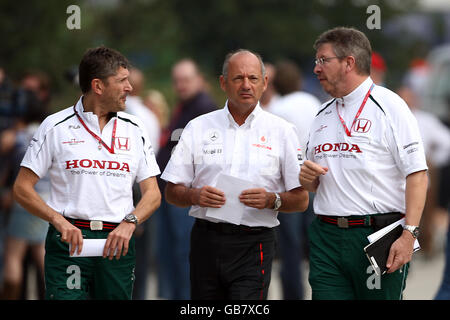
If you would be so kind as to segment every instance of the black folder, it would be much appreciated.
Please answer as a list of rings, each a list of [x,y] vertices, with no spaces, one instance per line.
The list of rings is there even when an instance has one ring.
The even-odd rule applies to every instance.
[[[377,275],[384,274],[387,270],[386,264],[391,246],[401,235],[403,231],[403,225],[397,225],[397,226],[375,241],[371,243],[364,248],[365,253],[369,260]]]

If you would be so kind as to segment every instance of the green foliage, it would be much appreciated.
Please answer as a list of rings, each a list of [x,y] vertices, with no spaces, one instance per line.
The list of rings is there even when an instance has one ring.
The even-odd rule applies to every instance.
[[[191,57],[198,60],[206,74],[217,97],[223,98],[217,88],[217,80],[225,54],[232,50],[243,47],[260,52],[265,60],[272,61],[285,57],[295,60],[310,70],[314,56],[313,43],[319,34],[329,28],[340,25],[357,27],[367,34],[376,50],[389,55],[390,72],[402,72],[394,68],[404,68],[409,59],[405,54],[410,47],[417,47],[417,43],[395,43],[396,54],[391,54],[393,43],[381,30],[368,30],[366,26],[367,15],[366,11],[368,4],[377,4],[381,10],[382,27],[387,21],[412,9],[417,0],[395,1],[337,0],[303,1],[297,0],[229,0],[223,1],[201,0],[177,0],[89,1],[47,0],[13,1],[1,0],[0,5],[0,34],[2,38],[0,49],[0,66],[5,67],[9,75],[16,78],[27,69],[41,69],[49,73],[53,80],[53,87],[57,94],[72,101],[78,93],[62,76],[68,68],[77,66],[83,53],[87,48],[103,44],[117,49],[125,54],[133,64],[142,69],[148,77],[146,86],[161,89],[172,104],[170,68],[177,59]],[[69,30],[65,24],[69,15],[65,11],[70,4],[77,4],[81,9],[81,30]],[[56,101],[63,103],[65,99],[59,97]]]

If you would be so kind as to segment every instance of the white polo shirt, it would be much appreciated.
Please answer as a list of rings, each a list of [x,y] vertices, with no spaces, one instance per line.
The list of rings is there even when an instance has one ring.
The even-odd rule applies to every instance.
[[[405,212],[405,192],[406,178],[409,174],[427,169],[423,145],[416,120],[405,102],[395,93],[381,86],[374,86],[360,115],[354,126],[350,129],[356,115],[366,95],[373,83],[369,76],[363,83],[347,96],[329,101],[322,106],[312,125],[307,150],[307,158],[329,169],[327,173],[320,177],[320,183],[314,201],[315,214],[343,216],[393,212]],[[350,131],[351,136],[347,135],[339,117],[339,113]]]
[[[206,185],[215,186],[218,178],[221,173],[251,181],[258,187],[264,188],[270,192],[282,192],[291,190],[300,186],[299,179],[299,170],[301,163],[299,159],[299,144],[295,127],[283,119],[264,111],[258,104],[243,125],[239,126],[234,120],[229,111],[227,103],[223,109],[204,114],[190,121],[184,129],[180,139],[161,178],[175,184],[182,184],[188,187],[200,188]],[[268,209],[260,209],[245,207],[241,224],[249,226],[260,226],[273,227],[279,224],[277,217],[278,212]],[[205,217],[207,208],[192,206],[189,212],[191,216],[216,222],[215,218]]]
[[[41,178],[49,172],[51,183],[51,192],[48,204],[51,208],[67,217],[88,220],[99,220],[116,223],[121,222],[125,215],[134,210],[132,194],[132,186],[135,181],[139,182],[160,173],[149,138],[140,119],[126,113],[119,112],[106,124],[101,133],[97,116],[91,112],[84,112],[81,97],[75,107],[70,107],[47,117],[43,122],[34,136],[20,166],[29,168]],[[102,139],[107,146],[101,145],[86,129],[83,123],[96,135]],[[114,128],[116,126],[114,144],[112,142]],[[113,154],[106,148],[113,148]],[[75,109],[82,120],[75,114]]]

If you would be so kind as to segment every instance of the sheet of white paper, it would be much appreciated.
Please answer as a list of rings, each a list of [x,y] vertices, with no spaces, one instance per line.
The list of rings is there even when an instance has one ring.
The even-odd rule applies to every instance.
[[[83,239],[83,247],[81,253],[78,255],[76,250],[72,257],[96,257],[101,256],[103,255],[103,251],[106,241],[106,239]],[[71,246],[70,244],[69,247],[69,251],[70,253]]]
[[[243,190],[250,189],[255,187],[252,182],[225,174],[221,174],[218,178],[218,181],[215,187],[216,188],[224,192],[226,200],[225,204],[220,208],[208,208],[206,214],[207,217],[211,217],[217,219],[227,222],[239,225],[241,221],[243,213],[245,209],[245,205],[239,201],[239,196]]]
[[[369,241],[371,243],[375,241],[388,232],[400,224],[403,226],[405,225],[405,218],[403,218],[381,229],[374,233],[370,234],[367,238]],[[414,252],[419,250],[420,249],[420,245],[417,239],[416,239],[414,243]]]

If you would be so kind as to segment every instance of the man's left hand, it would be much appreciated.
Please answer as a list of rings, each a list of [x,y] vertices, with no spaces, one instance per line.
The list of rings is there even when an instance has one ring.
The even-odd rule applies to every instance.
[[[411,260],[413,252],[413,248],[415,239],[408,230],[404,230],[401,236],[392,244],[386,265],[388,268],[387,273],[393,273]]]
[[[268,192],[263,188],[255,188],[253,189],[249,189],[242,191],[239,197],[241,203],[247,206],[259,209],[269,208],[274,203],[275,199],[275,194]]]
[[[107,238],[104,249],[103,254],[103,258],[109,257],[111,261],[115,255],[117,260],[120,259],[121,255],[125,256],[128,252],[129,246],[129,241],[132,235],[136,228],[136,225],[133,223],[122,221],[114,230],[110,232]]]

